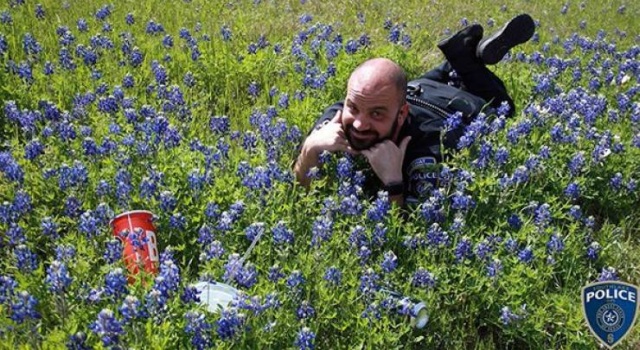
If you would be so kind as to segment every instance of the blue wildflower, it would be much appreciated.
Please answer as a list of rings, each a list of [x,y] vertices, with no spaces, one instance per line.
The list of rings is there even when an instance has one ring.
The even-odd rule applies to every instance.
[[[119,337],[125,333],[121,323],[116,319],[113,312],[108,309],[103,309],[98,315],[97,320],[91,323],[88,328],[100,337],[104,346],[107,347],[119,344]]]
[[[66,266],[62,261],[54,260],[47,269],[47,275],[45,281],[45,283],[49,285],[49,290],[54,293],[61,294],[65,292],[68,288],[73,280]]]

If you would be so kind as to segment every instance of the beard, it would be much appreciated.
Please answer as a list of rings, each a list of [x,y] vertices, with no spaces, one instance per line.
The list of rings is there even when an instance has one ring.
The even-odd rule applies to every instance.
[[[368,149],[374,146],[379,143],[383,142],[391,138],[395,133],[398,126],[398,118],[396,118],[393,123],[392,127],[390,131],[387,135],[381,137],[376,131],[359,132],[354,129],[353,125],[349,125],[346,127],[345,136],[352,149],[359,151]]]

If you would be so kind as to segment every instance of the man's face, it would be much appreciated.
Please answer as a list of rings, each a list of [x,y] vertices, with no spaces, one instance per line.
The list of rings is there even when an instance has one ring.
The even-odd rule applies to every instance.
[[[345,104],[342,114],[342,122],[346,137],[352,148],[356,150],[363,150],[387,139],[394,141],[397,136],[398,127],[403,124],[407,111],[406,104],[400,105],[400,94],[393,84],[377,84],[367,81],[352,79],[349,83]]]

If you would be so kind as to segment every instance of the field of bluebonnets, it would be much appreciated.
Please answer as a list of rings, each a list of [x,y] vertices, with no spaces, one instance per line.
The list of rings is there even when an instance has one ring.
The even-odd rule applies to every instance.
[[[0,119],[0,342],[3,348],[321,348],[594,348],[596,344],[581,314],[580,288],[590,282],[615,279],[640,284],[639,188],[640,170],[640,30],[638,1],[586,2],[524,1],[509,4],[433,1],[362,1],[119,1],[115,2],[5,0],[0,7]],[[397,60],[413,77],[442,61],[435,43],[468,23],[482,23],[488,33],[520,12],[529,12],[537,22],[536,35],[493,68],[514,96],[518,109],[515,118],[485,115],[469,126],[454,155],[441,167],[441,184],[423,204],[404,210],[390,206],[383,194],[369,199],[358,190],[368,173],[358,160],[337,154],[324,163],[310,192],[294,185],[291,167],[297,148],[323,107],[343,98],[348,73],[367,57],[384,56]],[[128,285],[121,245],[107,223],[118,213],[137,208],[154,212],[161,261],[159,274]],[[192,284],[201,280],[225,281],[243,292],[224,312],[211,313],[198,303]],[[428,306],[430,321],[424,329],[414,329],[410,321],[412,305],[423,300]],[[621,348],[639,346],[638,326]],[[247,259],[241,257],[259,233],[263,235]]]

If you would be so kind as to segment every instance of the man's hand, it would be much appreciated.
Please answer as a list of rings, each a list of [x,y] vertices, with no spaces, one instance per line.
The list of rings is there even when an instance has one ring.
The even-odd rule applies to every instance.
[[[333,119],[324,124],[321,128],[313,131],[304,142],[299,155],[294,166],[294,172],[299,183],[303,186],[308,188],[310,183],[310,179],[307,175],[310,169],[319,165],[319,155],[324,151],[332,152],[343,151],[355,154],[357,153],[350,146],[346,138],[342,125],[342,111],[337,111]]]
[[[403,139],[398,147],[393,141],[389,140],[379,143],[368,149],[360,152],[362,154],[366,157],[372,169],[384,185],[396,182],[403,182],[402,170],[402,166],[407,147],[412,137],[408,136]]]
[[[333,119],[325,124],[319,129],[312,132],[304,142],[304,146],[308,152],[312,152],[317,155],[324,151],[332,152],[343,151],[351,153],[355,153],[351,148],[346,138],[342,125],[342,111],[338,110]]]

